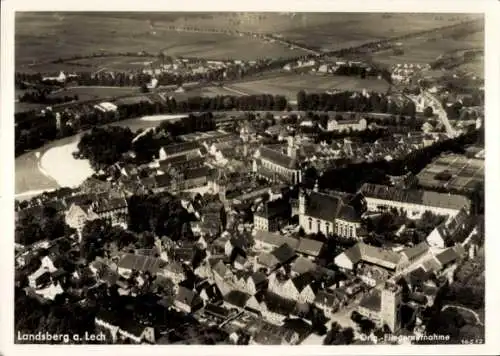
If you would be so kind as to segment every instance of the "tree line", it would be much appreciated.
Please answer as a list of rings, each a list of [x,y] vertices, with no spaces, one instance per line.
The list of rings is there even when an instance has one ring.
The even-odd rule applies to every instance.
[[[151,115],[198,112],[225,111],[235,110],[240,111],[250,110],[265,111],[282,111],[288,108],[288,102],[284,96],[260,94],[244,96],[190,97],[179,102],[174,98],[169,98],[164,102],[157,102],[142,101],[137,103],[119,104],[117,112],[104,112],[95,109],[90,105],[81,105],[74,108],[79,111],[76,115],[67,111],[55,112],[49,110],[42,113],[34,111],[19,113],[15,114],[15,151],[17,156],[28,150],[39,148],[44,144],[55,139],[70,136],[94,126],[101,125],[128,119]],[[179,130],[185,134],[200,129],[199,123],[189,128],[189,120],[188,125]],[[208,127],[213,127],[209,117],[200,116],[204,119],[209,119]]]
[[[78,95],[50,96],[51,92],[47,89],[42,89],[35,91],[27,92],[22,95],[18,95],[19,102],[34,103],[38,103],[48,105],[54,105],[74,101],[78,101],[79,99]]]
[[[302,111],[314,111],[318,110],[323,111],[354,112],[361,112],[384,113],[414,117],[416,113],[416,109],[415,105],[412,101],[408,100],[401,104],[395,102],[388,99],[386,95],[377,93],[370,93],[366,96],[352,91],[346,91],[332,94],[326,93],[307,93],[303,90],[298,92],[297,97],[297,101],[298,109]]]

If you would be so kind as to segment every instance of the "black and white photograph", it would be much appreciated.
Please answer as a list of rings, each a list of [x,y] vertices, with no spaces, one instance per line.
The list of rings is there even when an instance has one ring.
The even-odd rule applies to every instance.
[[[14,159],[13,186],[14,293],[12,342],[16,345],[279,345],[283,346],[368,345],[484,345],[486,340],[485,239],[485,13],[472,12],[334,12],[258,12],[102,11],[98,8],[92,11],[16,11],[14,15],[13,122]]]

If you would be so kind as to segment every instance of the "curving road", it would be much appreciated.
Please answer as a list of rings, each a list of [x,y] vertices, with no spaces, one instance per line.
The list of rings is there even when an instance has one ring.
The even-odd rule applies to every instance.
[[[442,122],[449,137],[454,137],[457,135],[457,131],[452,127],[450,123],[445,110],[438,99],[429,92],[425,90],[422,93],[422,95],[427,102],[428,102],[430,107],[432,108],[434,113],[436,113],[440,121]]]

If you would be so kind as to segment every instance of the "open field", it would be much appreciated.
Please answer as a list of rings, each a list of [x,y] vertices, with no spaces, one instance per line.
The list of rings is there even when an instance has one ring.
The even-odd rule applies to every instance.
[[[304,74],[302,75],[287,76],[246,82],[231,85],[228,87],[250,94],[255,94],[262,93],[278,95],[284,95],[289,98],[295,100],[298,91],[303,90],[310,92],[323,92],[334,89],[343,90],[352,90],[356,91],[364,89],[371,91],[386,91],[390,85],[383,80],[375,79],[363,79],[356,77],[325,75]]]
[[[18,13],[16,17],[16,33],[15,37],[17,70],[34,63],[47,61],[79,55],[88,55],[94,52],[135,52],[144,51],[154,53],[158,53],[163,50],[167,55],[177,55],[221,59],[233,58],[240,59],[254,59],[266,57],[295,56],[305,53],[299,50],[292,50],[276,43],[264,43],[257,39],[246,37],[238,37],[224,34],[214,33],[179,32],[168,29],[171,24],[155,21],[154,26],[147,19],[105,17],[105,13],[98,16],[82,13]],[[40,71],[47,71],[42,64],[32,67]]]
[[[479,56],[481,57],[476,58],[472,61],[462,64],[453,69],[453,70],[460,71],[468,73],[471,73],[481,78],[484,78],[484,56]]]
[[[479,159],[469,159],[461,155],[449,155],[447,156],[442,156],[427,166],[417,175],[420,185],[427,188],[440,187],[445,187],[450,189],[463,190],[468,190],[473,189],[476,184],[480,182],[484,182],[484,161]],[[451,179],[443,180],[436,179],[436,175],[443,172],[447,172],[451,175]]]
[[[55,93],[51,94],[52,97],[58,97],[78,95],[79,100],[91,100],[101,98],[120,96],[125,95],[140,94],[140,88],[136,87],[103,87],[93,86],[91,87],[73,87],[62,90]]]
[[[138,56],[137,57],[129,56],[112,56],[108,57],[98,57],[73,60],[66,63],[70,64],[74,63],[83,67],[91,68],[99,70],[105,68],[109,70],[130,70],[141,69],[150,63],[157,61],[159,59],[156,57]]]
[[[94,16],[99,17],[125,19],[138,19],[151,22],[155,28],[165,24],[171,26],[186,27],[193,26],[199,28],[226,29],[263,33],[276,33],[289,34],[316,26],[328,26],[340,24],[339,29],[346,25],[346,13],[339,12],[335,13],[318,12],[314,13],[283,13],[270,12],[264,13],[241,12],[211,13],[171,13],[130,13],[121,12],[117,13],[98,13]],[[353,20],[353,28],[361,27],[370,31],[374,29],[380,33],[380,21],[384,20],[388,27],[394,27],[390,32],[399,33],[410,32],[447,25],[459,20],[464,20],[468,15],[452,14],[440,14],[434,15],[410,13],[406,14],[358,13],[351,13],[347,16]]]
[[[207,97],[224,96],[234,96],[243,95],[245,94],[240,94],[225,87],[210,86],[210,87],[197,88],[189,90],[183,93],[172,92],[165,95],[169,96],[173,96],[177,100],[182,100],[186,99],[190,97],[199,96]]]
[[[284,32],[283,36],[287,39],[314,46],[319,47],[325,50],[334,50],[345,47],[354,46],[373,41],[380,40],[403,35],[414,32],[447,26],[463,21],[467,18],[465,15],[449,14],[436,14],[438,15],[407,13],[390,14],[378,13],[362,13],[348,14],[337,13],[331,15],[331,22],[315,25],[306,19],[303,21],[305,26]],[[305,31],[303,27],[308,27]]]
[[[400,48],[405,52],[401,55],[395,55],[392,49],[375,53],[371,58],[376,62],[388,65],[400,63],[408,63],[423,64],[433,62],[440,56],[449,53],[475,48],[484,48],[484,32],[479,31],[460,38],[455,39],[448,37],[442,38],[435,36],[424,36],[407,40],[401,42]]]

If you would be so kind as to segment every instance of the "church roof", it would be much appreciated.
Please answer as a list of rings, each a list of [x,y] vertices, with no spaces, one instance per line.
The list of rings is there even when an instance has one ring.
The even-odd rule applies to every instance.
[[[290,157],[285,154],[264,146],[260,148],[260,155],[261,159],[267,160],[272,162],[277,165],[290,169],[298,169],[298,164],[296,160]]]

